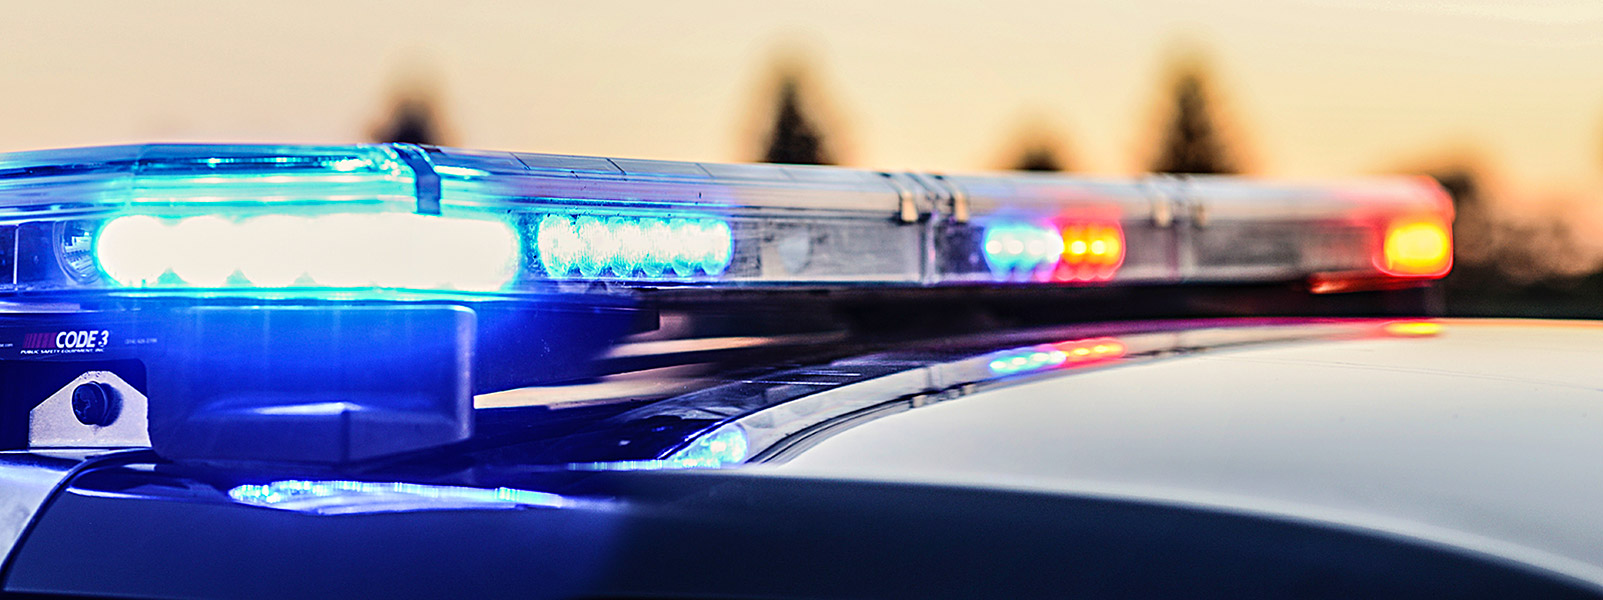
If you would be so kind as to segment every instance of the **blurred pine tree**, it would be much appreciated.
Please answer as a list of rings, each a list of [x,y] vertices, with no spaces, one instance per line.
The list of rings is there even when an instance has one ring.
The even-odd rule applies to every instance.
[[[1013,168],[1020,171],[1032,171],[1053,172],[1065,170],[1061,161],[1054,150],[1048,146],[1035,146],[1026,149],[1018,159]]]
[[[444,145],[444,141],[437,121],[436,110],[432,103],[418,98],[406,98],[396,102],[392,112],[374,134],[375,141],[383,143],[387,142],[432,145]]]
[[[1160,149],[1150,171],[1161,173],[1203,174],[1233,174],[1239,172],[1220,133],[1210,95],[1211,91],[1202,68],[1194,63],[1178,68],[1169,92],[1173,99],[1172,114],[1162,135]]]
[[[759,159],[763,162],[776,163],[822,165],[835,164],[834,158],[826,148],[825,140],[814,118],[807,114],[802,98],[800,78],[794,73],[786,73],[781,77],[774,123],[769,132],[766,148]]]

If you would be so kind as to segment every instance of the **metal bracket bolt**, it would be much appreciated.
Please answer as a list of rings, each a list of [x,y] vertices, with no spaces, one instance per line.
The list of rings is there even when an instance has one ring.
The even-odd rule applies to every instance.
[[[120,398],[115,389],[104,383],[90,381],[77,385],[72,394],[72,409],[77,420],[85,425],[96,426],[104,426],[115,422],[120,412]]]

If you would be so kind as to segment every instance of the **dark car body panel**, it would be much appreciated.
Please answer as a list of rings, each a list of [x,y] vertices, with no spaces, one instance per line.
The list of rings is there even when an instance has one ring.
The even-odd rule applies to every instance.
[[[567,597],[794,598],[1167,597],[1242,598],[1593,597],[1585,585],[1515,563],[1391,537],[1217,511],[1071,495],[926,485],[806,480],[725,473],[601,473],[565,489],[576,496],[607,499],[563,508],[429,511],[325,516],[243,506],[226,502],[65,494],[52,506],[16,559],[6,583],[7,591],[197,598],[328,597]]]

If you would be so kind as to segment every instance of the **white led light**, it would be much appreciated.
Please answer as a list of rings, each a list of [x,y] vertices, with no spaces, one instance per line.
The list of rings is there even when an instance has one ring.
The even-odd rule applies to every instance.
[[[493,291],[501,288],[513,278],[518,267],[519,245],[516,233],[501,222],[462,219],[447,224],[438,252],[434,253],[428,270],[442,287],[467,291]]]
[[[170,239],[170,226],[161,220],[148,216],[132,216],[115,219],[107,223],[97,235],[95,250],[101,267],[112,280],[123,286],[140,287],[155,285],[162,275],[168,271],[172,262],[169,256],[171,246],[163,240]]]
[[[380,259],[374,247],[381,234],[373,230],[372,223],[368,218],[354,214],[337,214],[317,217],[307,242],[316,258],[310,265],[309,274],[314,285],[322,287],[348,288],[371,285],[372,278],[372,267]]]
[[[283,215],[269,215],[243,220],[238,227],[238,242],[241,247],[238,264],[242,276],[252,285],[258,287],[289,287],[308,273],[312,257],[308,243],[314,224],[308,218]]]
[[[187,284],[197,287],[222,287],[239,267],[240,258],[239,235],[234,224],[218,216],[204,216],[182,219],[170,232],[170,236],[165,240],[151,240],[152,244],[168,243],[172,271]]]
[[[518,254],[517,234],[501,221],[436,217],[404,213],[370,213],[309,216],[263,215],[234,221],[211,215],[180,219],[171,225],[147,215],[115,218],[100,230],[95,252],[102,269],[116,282],[127,287],[152,287],[169,270],[187,286],[211,288],[234,286],[277,288],[285,287],[435,289],[490,291],[502,288],[514,275]]]

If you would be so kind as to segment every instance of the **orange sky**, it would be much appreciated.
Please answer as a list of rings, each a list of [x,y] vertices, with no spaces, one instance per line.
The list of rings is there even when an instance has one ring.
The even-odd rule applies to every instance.
[[[805,49],[856,166],[973,171],[997,166],[1023,124],[1042,120],[1068,141],[1076,166],[1098,173],[1138,172],[1148,151],[1166,62],[1181,46],[1207,49],[1221,95],[1257,171],[1271,176],[1325,176],[1375,172],[1449,153],[1471,153],[1530,195],[1603,189],[1603,2],[1127,0],[1092,3],[1024,0],[961,3],[911,0],[779,2],[325,2],[167,2],[15,3],[0,28],[0,150],[163,140],[345,142],[364,140],[386,107],[389,92],[406,65],[423,65],[438,76],[448,124],[462,146],[568,153],[723,161],[747,159],[768,63],[784,48]]]

